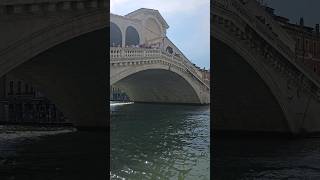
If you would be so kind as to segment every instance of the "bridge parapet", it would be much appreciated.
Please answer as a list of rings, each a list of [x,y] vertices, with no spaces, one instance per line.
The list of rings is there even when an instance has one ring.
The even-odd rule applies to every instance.
[[[7,0],[8,1],[1,1],[0,4],[0,15],[4,15],[25,14],[34,14],[47,12],[64,11],[69,11],[89,9],[106,8],[108,7],[106,1],[104,0],[49,0],[44,0],[40,1],[34,0],[15,0],[11,1]]]
[[[241,17],[234,14],[231,16],[232,12],[227,12],[228,16],[222,16],[219,14],[214,14],[212,18],[214,27],[220,27],[214,29],[214,32],[218,33],[221,31],[230,33],[228,34],[238,41],[239,46],[245,49],[257,58],[254,59],[260,59],[263,61],[258,63],[263,63],[275,69],[280,73],[282,77],[285,76],[288,82],[288,86],[294,86],[299,87],[298,89],[308,93],[318,101],[320,102],[320,80],[316,73],[312,72],[309,68],[306,67],[300,59],[295,57],[295,55],[291,54],[289,59],[287,56],[281,56],[281,53],[279,53],[279,49],[272,48],[270,44],[266,44],[262,38],[252,29],[243,27],[235,27],[241,24]],[[216,31],[219,29],[219,32]]]
[[[111,47],[110,48],[110,60],[113,61],[132,61],[146,59],[163,59],[171,63],[181,69],[184,69],[185,73],[192,75],[192,77],[198,81],[204,88],[208,90],[210,89],[208,85],[204,82],[201,76],[200,77],[198,73],[196,73],[195,67],[191,66],[189,61],[185,60],[184,58],[175,56],[167,53],[168,52],[163,51],[160,49],[135,48],[133,48]]]
[[[134,58],[153,57],[155,58],[160,57],[161,53],[161,50],[159,49],[154,49],[136,48],[121,48],[115,47],[117,48],[112,47],[114,48],[110,48],[110,56],[112,60],[114,60],[118,58]]]
[[[273,32],[272,29],[268,29],[266,25],[253,16],[253,14],[248,13],[248,9],[244,5],[249,2],[256,3],[258,2],[251,0],[214,0],[213,5],[215,9],[212,14],[212,19],[219,24],[226,26],[231,26],[232,30],[236,32],[238,36],[245,40],[252,41],[251,33],[247,31],[249,26],[253,30],[268,43],[268,46],[262,47],[262,51],[268,52],[272,47],[294,66],[295,71],[304,75],[306,79],[309,79],[311,83],[314,83],[314,86],[320,87],[320,80],[318,76],[311,70],[304,65],[299,58],[297,58],[294,51],[289,47],[282,40],[278,38],[278,35]],[[281,32],[284,37],[285,32]],[[294,44],[294,42],[291,43]]]
[[[262,18],[268,18],[270,24],[261,22],[258,18],[253,15],[255,14],[249,14],[250,10],[259,8],[257,2],[252,0],[215,0],[212,6],[217,6],[229,11],[235,15],[241,17],[241,20],[246,22],[246,24],[250,26],[258,32],[268,43],[281,50],[281,53],[286,56],[290,59],[294,59],[294,41],[290,38],[288,34],[281,29],[281,27],[276,24],[267,14],[262,14],[265,16]],[[248,2],[252,2],[250,8],[245,6]],[[275,29],[278,31],[274,32],[274,30]]]

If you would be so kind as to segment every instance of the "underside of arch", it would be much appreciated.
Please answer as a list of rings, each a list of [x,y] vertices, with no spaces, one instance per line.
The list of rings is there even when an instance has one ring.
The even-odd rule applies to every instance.
[[[105,127],[109,124],[107,121],[107,103],[106,101],[108,84],[107,73],[106,54],[108,34],[108,28],[103,28],[98,30],[92,31],[61,43],[43,52],[20,65],[9,72],[11,74],[20,79],[24,80],[33,84],[49,98],[52,102],[56,104],[66,117],[78,127]]]
[[[249,63],[234,50],[224,43],[213,37],[211,37],[212,44],[213,64],[214,68],[213,73],[214,88],[213,93],[214,108],[213,115],[214,119],[213,124],[214,129],[219,130],[250,131],[289,132],[290,130],[282,108],[270,88]]]
[[[142,102],[165,103],[178,103],[195,104],[199,104],[200,102],[197,94],[191,85],[182,77],[176,73],[168,70],[160,69],[148,69],[146,70],[140,71],[130,75],[114,83],[112,86],[117,87],[126,92],[130,99],[136,102]]]

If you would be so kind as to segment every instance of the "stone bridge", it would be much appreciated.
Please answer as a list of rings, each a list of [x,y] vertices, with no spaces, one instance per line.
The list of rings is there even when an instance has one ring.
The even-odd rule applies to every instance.
[[[212,53],[214,62],[213,81],[213,99],[214,103],[213,118],[213,126],[215,130],[253,131],[301,133],[306,132],[320,132],[320,81],[318,76],[311,70],[303,65],[300,59],[295,56],[295,42],[265,10],[254,0],[214,0],[211,9],[211,29]]]
[[[208,104],[210,101],[210,91],[209,84],[205,82],[199,69],[186,58],[183,54],[165,35],[168,26],[157,10],[147,9],[143,8],[123,16],[111,14],[111,23],[110,28],[111,32],[110,51],[110,85],[117,87],[126,92],[130,99],[136,102],[175,103],[194,104]]]
[[[106,85],[107,79],[105,58],[107,46],[106,42],[109,34],[107,30],[108,22],[108,7],[105,0],[44,0],[40,1],[36,0],[1,0],[0,5],[0,76],[8,73],[18,78],[36,85],[50,100],[54,102],[63,113],[78,127],[104,127],[108,124],[107,119],[107,90],[108,86]]]

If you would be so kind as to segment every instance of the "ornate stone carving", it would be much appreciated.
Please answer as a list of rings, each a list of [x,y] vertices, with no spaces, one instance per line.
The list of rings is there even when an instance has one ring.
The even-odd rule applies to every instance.
[[[240,40],[239,43],[243,43],[243,47],[246,47],[255,49],[256,51],[247,50],[252,53],[256,52],[257,56],[256,60],[257,59],[262,59],[265,64],[272,67],[283,76],[290,82],[290,87],[297,86],[297,97],[300,97],[301,92],[305,91],[312,94],[312,96],[318,100],[320,100],[320,89],[303,73],[292,64],[292,62],[295,59],[293,54],[289,48],[279,41],[275,42],[278,48],[276,49],[270,45],[262,46],[266,44],[264,40],[255,32],[257,30],[250,30],[246,27],[244,33],[241,29],[234,21],[240,21],[240,17],[236,15],[233,16],[234,20],[226,19],[224,17],[217,15],[213,15],[216,17],[213,22],[215,24],[212,26],[218,26],[226,31],[231,32],[230,36],[231,35]],[[308,69],[301,63],[299,61],[299,66],[301,67],[313,76],[315,75]],[[305,79],[300,82],[297,82],[298,77],[297,74],[300,74],[300,78]],[[292,59],[287,59],[280,53],[282,52]],[[248,45],[246,35],[249,34],[250,39]],[[227,22],[232,26],[227,26],[223,22]],[[303,86],[300,86],[302,82]],[[315,79],[318,77],[314,77]]]

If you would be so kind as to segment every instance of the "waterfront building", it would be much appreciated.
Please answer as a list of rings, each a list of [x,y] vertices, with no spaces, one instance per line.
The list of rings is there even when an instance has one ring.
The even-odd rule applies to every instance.
[[[113,101],[130,101],[130,99],[126,93],[124,92],[119,88],[113,87],[111,85],[110,90],[110,100]]]
[[[295,49],[296,57],[300,60],[308,67],[318,74],[319,76],[320,74],[320,43],[319,24],[316,24],[314,28],[312,27],[307,26],[304,24],[304,20],[301,16],[299,24],[296,24],[290,23],[288,18],[276,15],[274,12],[274,9],[267,6],[264,6],[264,7],[268,13],[272,15],[272,16],[291,37],[295,40]]]
[[[51,101],[46,98],[44,94],[39,91],[31,84],[15,78],[9,75],[6,75],[0,78],[0,122],[9,122],[24,123],[28,122],[47,123],[58,123],[67,122],[67,120],[64,116],[62,112],[58,110],[58,109]]]
[[[209,86],[210,84],[210,69],[208,70],[207,71],[204,67],[203,69],[199,69],[200,73],[201,71],[201,76],[204,82]]]

